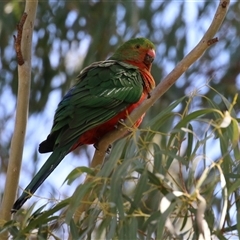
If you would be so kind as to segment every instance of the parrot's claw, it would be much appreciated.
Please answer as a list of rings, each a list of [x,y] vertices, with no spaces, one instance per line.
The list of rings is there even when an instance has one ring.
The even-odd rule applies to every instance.
[[[107,149],[106,152],[108,154],[110,154],[112,147],[112,145],[110,144]]]
[[[94,148],[97,150],[99,150],[97,143],[93,144]]]
[[[118,124],[114,125],[114,128],[117,129],[118,129],[120,123],[121,125],[124,124],[124,119],[119,119]]]
[[[107,149],[106,152],[108,154],[110,154],[112,146],[111,144],[110,144]],[[99,150],[98,145],[96,142],[94,145],[93,145],[96,150]]]

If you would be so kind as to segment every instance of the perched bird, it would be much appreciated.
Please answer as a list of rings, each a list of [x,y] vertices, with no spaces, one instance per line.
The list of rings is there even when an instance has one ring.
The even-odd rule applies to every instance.
[[[52,129],[46,140],[39,145],[39,152],[42,153],[52,152],[52,153],[36,175],[13,205],[12,212],[19,210],[22,206],[31,196],[58,165],[67,154],[75,149],[79,146],[86,144],[97,144],[101,137],[114,129],[120,120],[124,120],[145,99],[150,96],[150,92],[155,86],[155,82],[150,72],[153,61],[155,57],[155,52],[153,43],[147,39],[143,38],[134,38],[122,44],[108,60],[93,63],[81,71],[74,86],[70,89],[60,102],[55,113]],[[138,127],[142,121],[144,115],[135,122],[134,126]]]

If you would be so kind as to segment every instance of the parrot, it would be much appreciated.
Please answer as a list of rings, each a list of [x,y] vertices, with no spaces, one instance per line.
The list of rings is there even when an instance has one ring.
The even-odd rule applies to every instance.
[[[102,137],[107,133],[115,129],[118,123],[125,120],[132,111],[141,104],[144,99],[151,97],[150,92],[155,88],[155,81],[151,73],[152,64],[155,57],[155,46],[151,41],[145,38],[140,37],[131,39],[127,41],[117,48],[115,52],[106,60],[93,63],[82,70],[77,77],[75,82],[62,99],[58,105],[53,120],[53,124],[50,133],[44,141],[39,144],[39,153],[52,153],[13,205],[12,209],[12,213],[18,211],[23,205],[35,192],[46,179],[60,163],[66,155],[81,145],[92,144],[97,148],[97,144]],[[137,128],[141,123],[145,113],[132,125]]]

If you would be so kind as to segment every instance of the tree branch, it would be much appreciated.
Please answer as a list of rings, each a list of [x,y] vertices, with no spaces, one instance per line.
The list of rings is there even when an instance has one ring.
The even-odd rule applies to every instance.
[[[11,216],[11,210],[13,202],[14,202],[18,185],[20,171],[21,167],[23,148],[25,136],[27,122],[29,101],[30,92],[31,74],[31,58],[32,40],[32,36],[37,7],[38,1],[36,0],[26,0],[25,11],[20,22],[17,26],[18,33],[17,37],[14,37],[15,41],[15,48],[17,56],[18,65],[18,92],[15,124],[14,131],[11,143],[10,152],[9,162],[8,166],[3,200],[1,204],[0,215],[0,225],[4,224],[4,222],[10,220]],[[7,234],[3,235],[0,235],[0,239],[7,239]]]

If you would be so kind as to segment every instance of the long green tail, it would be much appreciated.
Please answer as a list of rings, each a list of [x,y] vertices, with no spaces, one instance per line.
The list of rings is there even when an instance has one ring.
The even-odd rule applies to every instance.
[[[69,150],[65,148],[63,149],[55,149],[38,172],[34,177],[27,187],[25,189],[22,194],[15,202],[11,211],[13,213],[19,210],[25,202],[29,199],[45,180],[59,164],[69,151]]]

